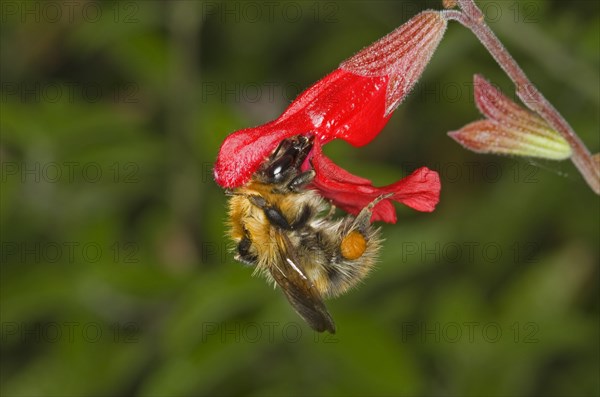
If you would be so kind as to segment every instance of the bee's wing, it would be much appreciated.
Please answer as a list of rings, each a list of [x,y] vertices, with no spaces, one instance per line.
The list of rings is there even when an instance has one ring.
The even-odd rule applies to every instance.
[[[315,330],[319,332],[328,331],[335,334],[335,325],[333,320],[328,312],[320,295],[305,273],[302,264],[298,259],[290,242],[287,236],[278,232],[276,239],[278,246],[279,257],[276,263],[271,267],[270,271],[273,277],[284,293],[296,312]]]

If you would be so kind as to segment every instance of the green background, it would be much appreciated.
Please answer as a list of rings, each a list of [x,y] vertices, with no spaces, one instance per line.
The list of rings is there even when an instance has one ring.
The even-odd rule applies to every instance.
[[[3,2],[1,29],[1,285],[1,391],[3,396],[388,395],[516,396],[521,395],[599,395],[599,202],[570,163],[478,155],[463,149],[445,134],[479,118],[471,95],[473,73],[481,73],[514,98],[510,82],[470,32],[453,22],[413,94],[400,106],[382,133],[368,146],[358,149],[334,141],[324,149],[337,163],[379,185],[391,183],[423,165],[438,170],[442,179],[442,198],[434,213],[419,213],[398,205],[398,224],[381,226],[386,239],[379,266],[359,288],[327,304],[339,328],[335,337],[314,333],[297,317],[282,296],[233,260],[225,235],[226,197],[212,179],[212,168],[220,143],[231,132],[276,118],[294,97],[358,50],[389,32],[425,7],[441,8],[439,1],[275,2],[124,1],[116,3]],[[492,27],[539,88],[561,112],[593,152],[599,151],[600,65],[600,6],[593,1],[481,1]]]

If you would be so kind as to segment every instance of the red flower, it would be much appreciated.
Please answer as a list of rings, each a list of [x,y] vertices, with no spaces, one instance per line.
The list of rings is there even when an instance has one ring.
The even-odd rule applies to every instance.
[[[432,211],[439,200],[440,184],[438,174],[425,168],[421,168],[403,180],[382,188],[374,188],[369,180],[352,175],[336,165],[322,153],[320,146],[336,138],[342,139],[357,147],[367,144],[378,134],[388,121],[393,111],[403,100],[421,74],[445,32],[446,21],[438,11],[426,11],[414,17],[402,26],[344,62],[333,72],[302,93],[279,118],[261,126],[240,130],[227,137],[221,147],[214,169],[215,179],[220,186],[227,188],[239,187],[248,181],[252,175],[283,139],[298,135],[314,135],[316,139],[311,159],[317,175],[312,186],[336,205],[355,215],[375,197],[385,193],[393,193],[392,198],[381,201],[374,209],[372,219],[395,223],[396,215],[390,200],[395,200],[421,211]]]

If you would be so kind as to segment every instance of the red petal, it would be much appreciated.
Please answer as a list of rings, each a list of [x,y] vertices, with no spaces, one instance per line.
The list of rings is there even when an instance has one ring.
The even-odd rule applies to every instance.
[[[313,131],[322,144],[334,139],[340,138],[355,146],[362,146],[368,143],[378,134],[388,121],[389,117],[384,117],[385,95],[387,80],[387,76],[369,77],[360,76],[344,70],[337,69],[302,93],[281,116],[279,120],[295,118],[297,122],[302,124],[306,131]]]
[[[416,210],[429,212],[433,211],[439,200],[440,186],[440,180],[437,173],[424,167],[417,170],[407,177],[393,184],[379,188],[374,187],[369,180],[355,176],[338,166],[322,153],[320,145],[316,143],[313,150],[312,162],[316,175],[313,185],[323,197],[330,199],[335,205],[354,215],[358,214],[361,210],[376,198],[383,194],[392,193],[393,197],[382,201],[375,206],[371,221],[382,221],[390,223],[395,223],[397,219],[395,210],[390,200],[398,201]]]
[[[233,188],[246,183],[252,175],[283,139],[300,134],[317,136],[322,143],[338,138],[345,140],[355,146],[365,145],[377,135],[390,118],[384,117],[386,77],[377,77],[373,78],[360,76],[338,69],[330,74],[302,93],[277,120],[257,127],[240,130],[228,136],[222,144],[215,166],[214,173],[216,182],[224,188]]]

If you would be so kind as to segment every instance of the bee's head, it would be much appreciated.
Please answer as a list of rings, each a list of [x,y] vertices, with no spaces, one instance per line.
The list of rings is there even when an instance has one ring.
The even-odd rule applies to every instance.
[[[280,184],[290,180],[301,173],[300,168],[313,146],[314,136],[297,135],[293,137],[283,140],[267,161],[263,164],[258,173],[260,177],[265,183],[274,184]]]

